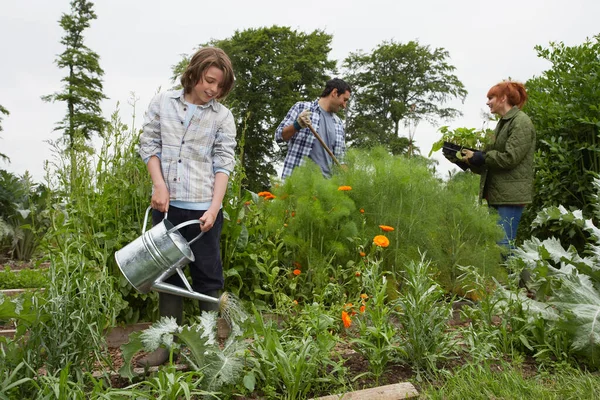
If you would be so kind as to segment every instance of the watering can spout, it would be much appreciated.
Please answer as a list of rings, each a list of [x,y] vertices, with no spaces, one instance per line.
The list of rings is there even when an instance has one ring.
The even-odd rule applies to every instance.
[[[190,298],[202,301],[216,304],[220,304],[220,299],[209,296],[196,292],[189,290],[170,284],[162,282],[155,282],[151,288],[156,291]]]

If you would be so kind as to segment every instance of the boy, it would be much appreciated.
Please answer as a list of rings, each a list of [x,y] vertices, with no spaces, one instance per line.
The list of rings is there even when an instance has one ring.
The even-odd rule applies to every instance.
[[[219,241],[223,223],[222,202],[226,191],[229,174],[233,171],[235,163],[234,155],[236,133],[234,119],[231,112],[216,100],[224,98],[232,89],[234,82],[234,73],[229,57],[219,48],[207,47],[199,50],[193,55],[187,68],[181,78],[182,90],[163,92],[154,97],[145,116],[140,143],[139,154],[146,163],[153,185],[151,204],[154,225],[160,223],[168,210],[168,220],[175,225],[193,219],[198,219],[200,223],[184,227],[178,231],[189,241],[203,231],[203,236],[191,245],[196,260],[189,264],[193,290],[218,299],[224,283]],[[166,316],[174,317],[181,324],[183,305],[183,297],[159,292],[159,313],[161,317]],[[160,348],[138,361],[138,366],[154,366],[162,364],[168,359],[170,351]],[[200,309],[204,311],[218,310],[218,304],[200,302]],[[176,274],[165,281],[183,287],[180,277]]]

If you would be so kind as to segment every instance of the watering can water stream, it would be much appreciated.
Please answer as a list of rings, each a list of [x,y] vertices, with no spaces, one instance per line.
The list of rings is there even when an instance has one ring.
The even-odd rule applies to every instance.
[[[191,249],[190,245],[201,237],[204,231],[189,242],[178,232],[180,228],[200,222],[196,219],[187,221],[175,226],[167,219],[167,213],[161,222],[146,232],[147,221],[151,207],[146,210],[142,231],[142,235],[115,253],[117,265],[130,284],[139,292],[145,294],[152,290],[182,296],[206,302],[219,304],[222,300],[193,291],[181,268],[196,259]],[[179,274],[186,288],[162,282],[175,273]]]

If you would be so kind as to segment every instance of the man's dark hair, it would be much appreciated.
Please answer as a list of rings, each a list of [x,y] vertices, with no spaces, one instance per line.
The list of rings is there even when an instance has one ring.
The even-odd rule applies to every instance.
[[[337,89],[338,96],[348,91],[350,94],[352,91],[350,85],[341,79],[335,78],[326,82],[326,85],[320,97],[323,98],[328,96],[333,90],[333,89]]]

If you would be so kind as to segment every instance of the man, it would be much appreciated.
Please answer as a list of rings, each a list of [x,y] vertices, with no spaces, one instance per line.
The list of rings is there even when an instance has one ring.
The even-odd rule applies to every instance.
[[[345,81],[336,78],[328,81],[320,97],[312,102],[297,102],[289,111],[284,119],[279,125],[275,133],[275,139],[277,143],[288,142],[288,148],[282,175],[283,180],[290,175],[295,167],[302,165],[307,157],[317,164],[321,169],[323,176],[330,177],[333,161],[325,149],[312,133],[309,127],[310,124],[321,137],[326,145],[341,163],[345,154],[345,134],[342,121],[336,114],[340,109],[345,109],[350,98],[351,88]]]

